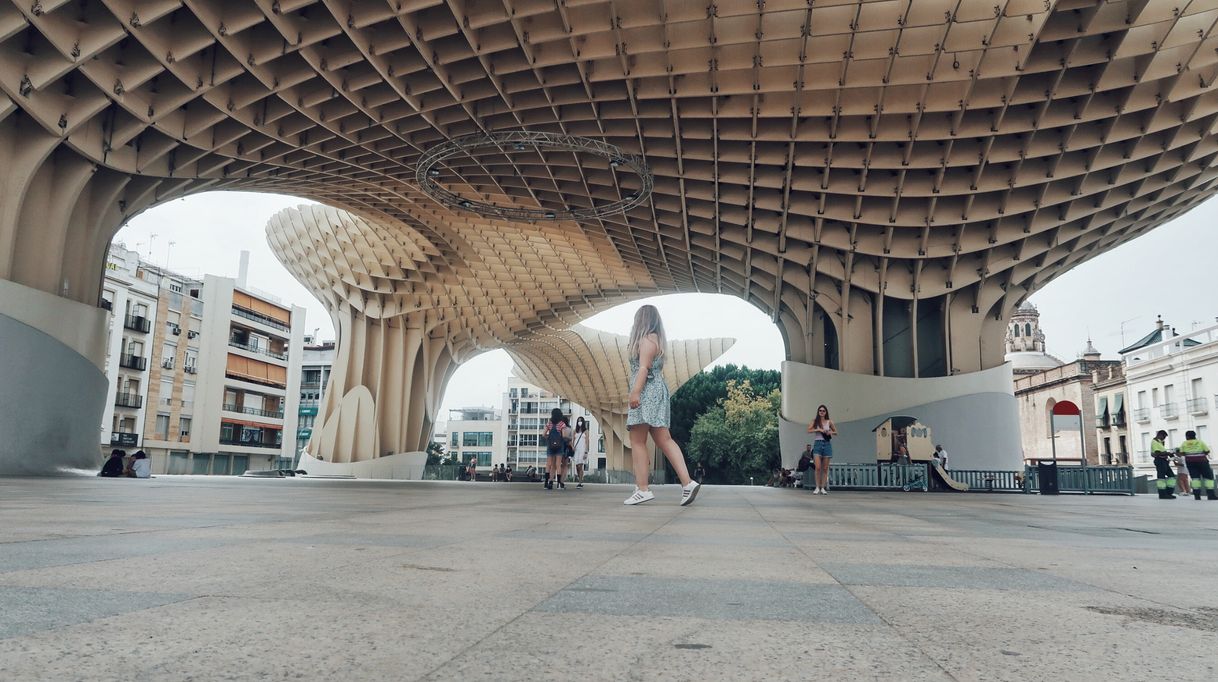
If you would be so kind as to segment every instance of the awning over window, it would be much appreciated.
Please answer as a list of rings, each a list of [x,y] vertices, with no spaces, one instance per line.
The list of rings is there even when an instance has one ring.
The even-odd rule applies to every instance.
[[[1107,397],[1100,397],[1096,414],[1096,425],[1100,427],[1104,427],[1108,426],[1109,417],[1108,410],[1108,401]]]
[[[1113,396],[1113,401],[1111,409],[1111,413],[1114,418],[1123,412],[1123,393],[1118,393]]]

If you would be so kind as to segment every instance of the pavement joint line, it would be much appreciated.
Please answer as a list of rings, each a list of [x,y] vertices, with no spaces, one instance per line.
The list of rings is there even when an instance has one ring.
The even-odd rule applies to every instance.
[[[908,638],[901,629],[882,614],[877,611],[847,585],[838,580],[832,573],[825,571],[827,575],[862,606],[874,615],[894,634],[914,649],[927,661],[943,672],[951,681],[960,679],[949,670],[939,661],[933,657],[916,642]],[[824,572],[817,560],[808,553],[806,549],[793,542],[753,505],[751,501],[745,498],[746,502],[758,517],[785,540],[815,566]]]
[[[951,549],[971,558],[991,562],[1011,569],[1027,571],[1032,570],[1025,566],[1021,566],[1002,559],[981,554],[964,546],[952,545],[937,539],[933,536],[919,536],[923,542]],[[1178,606],[1100,586],[1087,579],[1077,578],[1068,578],[1075,582],[1093,588],[1101,593],[1112,594],[1161,607],[1173,609],[1178,609]],[[1011,526],[1019,525],[1020,521],[1016,520],[1004,525]],[[992,519],[988,519],[984,523],[994,523]],[[1038,528],[1025,523],[1029,527]],[[1051,532],[1063,532],[1055,530]],[[911,537],[902,535],[901,537]]]
[[[681,507],[677,506],[676,513],[670,513],[667,519],[635,541],[627,545],[581,574],[570,580],[557,589],[547,594],[512,618],[486,634],[460,651],[449,657],[433,668],[422,675],[417,679],[425,680],[431,677],[461,656],[476,648],[488,639],[532,612],[538,606],[584,578],[589,576],[623,554],[642,543],[678,518]],[[642,679],[634,676],[637,666],[631,666],[632,679]],[[553,521],[546,521],[547,526]]]

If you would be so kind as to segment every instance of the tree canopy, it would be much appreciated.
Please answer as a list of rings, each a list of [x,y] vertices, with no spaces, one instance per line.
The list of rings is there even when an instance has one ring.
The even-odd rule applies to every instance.
[[[672,396],[671,405],[672,413],[670,431],[674,439],[685,449],[689,445],[693,426],[698,417],[727,397],[729,381],[743,382],[747,381],[756,395],[765,396],[781,387],[781,373],[776,370],[753,369],[728,364],[715,367],[694,376]]]
[[[781,397],[777,387],[760,394],[747,379],[742,381],[728,380],[725,388],[727,396],[697,418],[692,428],[688,450],[690,459],[695,467],[700,463],[706,468],[708,482],[739,484],[749,483],[751,478],[764,481],[780,462],[778,428],[778,415]]]

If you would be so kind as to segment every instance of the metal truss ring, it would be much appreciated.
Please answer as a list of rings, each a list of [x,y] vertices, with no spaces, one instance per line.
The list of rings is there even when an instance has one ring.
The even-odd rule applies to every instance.
[[[415,179],[422,191],[442,204],[455,209],[462,209],[487,217],[518,221],[565,220],[591,220],[628,210],[643,203],[652,193],[654,177],[642,157],[628,154],[613,144],[578,136],[519,130],[475,134],[454,138],[427,151],[420,159],[415,171]],[[471,154],[480,149],[495,149],[507,154],[513,151],[523,151],[531,147],[540,150],[579,152],[597,155],[607,159],[611,168],[633,171],[640,179],[642,186],[616,201],[584,208],[551,209],[514,207],[473,200],[455,193],[439,185],[436,180],[440,175],[438,168],[447,160],[459,154]]]

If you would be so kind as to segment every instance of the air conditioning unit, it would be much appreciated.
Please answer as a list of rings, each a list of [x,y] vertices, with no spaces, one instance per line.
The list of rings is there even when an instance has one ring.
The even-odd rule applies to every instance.
[[[161,366],[165,369],[173,369],[174,365],[174,360],[164,360]]]
[[[181,330],[180,326],[176,325],[173,325],[171,330],[172,334],[176,336],[181,334]]]
[[[189,366],[189,365],[184,367],[184,371],[189,374],[196,374],[198,369],[194,366]]]
[[[194,330],[189,330],[188,333],[188,339],[193,339],[199,336],[199,332]]]

